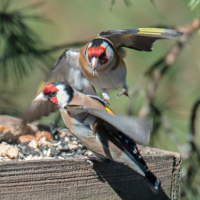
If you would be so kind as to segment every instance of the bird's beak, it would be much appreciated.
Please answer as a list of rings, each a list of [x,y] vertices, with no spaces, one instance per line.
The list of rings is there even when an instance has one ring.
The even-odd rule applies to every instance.
[[[96,70],[99,65],[99,58],[95,57],[92,57],[91,59],[92,69],[93,77],[94,75]]]
[[[45,97],[43,92],[41,92],[32,102],[43,101],[47,101],[49,100]]]

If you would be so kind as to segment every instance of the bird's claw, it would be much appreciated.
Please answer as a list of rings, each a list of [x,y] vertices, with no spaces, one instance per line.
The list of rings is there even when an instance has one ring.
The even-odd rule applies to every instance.
[[[130,98],[128,94],[128,91],[126,89],[122,88],[121,92],[117,94],[117,98],[123,95],[124,95]]]

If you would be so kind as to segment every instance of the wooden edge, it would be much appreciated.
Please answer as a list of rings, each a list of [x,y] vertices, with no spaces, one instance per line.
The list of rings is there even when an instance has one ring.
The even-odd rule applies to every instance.
[[[69,158],[67,159],[43,159],[33,160],[29,160],[13,161],[6,161],[0,162],[0,166],[7,165],[23,165],[29,163],[47,163],[56,162],[54,161],[59,162],[72,162],[83,163],[87,161],[85,159],[75,158]],[[161,154],[154,155],[156,154],[149,155],[145,155],[147,154],[141,156],[146,157],[151,156],[155,157],[159,156],[157,157],[163,156],[161,155],[166,156],[165,154],[159,155]],[[168,154],[170,155],[167,155],[167,156],[171,156],[173,155]],[[96,161],[99,163],[102,163],[100,162]],[[90,165],[89,163],[88,161],[88,165]]]
[[[0,162],[0,165],[2,170],[1,172],[4,177],[5,181],[8,176],[8,180],[14,181],[14,179],[12,180],[12,176],[17,177],[15,173],[16,168],[18,175],[21,170],[26,169],[25,175],[30,172],[34,167],[33,174],[40,174],[36,177],[40,176],[42,170],[46,169],[52,171],[51,166],[54,166],[53,173],[58,173],[58,177],[62,176],[64,175],[59,175],[61,171],[57,172],[57,168],[65,173],[71,173],[69,166],[73,166],[72,169],[73,172],[74,167],[79,170],[81,169],[83,174],[86,170],[86,180],[88,174],[95,174],[91,172],[94,171],[99,173],[107,182],[106,184],[110,184],[111,190],[109,190],[114,192],[109,193],[112,197],[116,197],[118,189],[118,185],[113,181],[114,179],[109,176],[107,178],[107,170],[110,170],[110,168],[116,169],[115,166],[118,166],[117,169],[119,168],[121,164],[113,163],[102,163],[97,162],[95,167],[88,170],[89,163],[85,162],[85,160],[78,158],[72,158],[68,159],[52,159],[34,160],[12,161]],[[154,173],[161,173],[156,171],[158,166],[163,167],[168,174],[165,180],[163,187],[160,191],[163,195],[159,194],[166,199],[180,199],[180,180],[181,162],[182,162],[180,154],[178,153],[162,150],[154,148],[139,146],[141,153],[144,158],[148,163],[149,157],[151,161],[156,160],[158,165],[153,164],[152,166],[154,169]],[[164,158],[170,161],[170,167],[166,167],[163,162]],[[2,184],[11,184],[9,181],[6,183],[2,182]],[[147,189],[148,182],[147,185],[142,185]],[[102,188],[107,187],[104,183],[104,186],[101,186]],[[50,176],[46,172],[46,177]],[[125,167],[121,166],[123,169],[127,169]],[[53,180],[49,180],[48,184]],[[66,193],[61,191],[62,194]],[[10,175],[10,170],[12,172]],[[11,179],[9,179],[9,176],[11,177]],[[146,191],[147,193],[151,191]],[[57,181],[57,178],[54,180]],[[117,173],[119,174],[119,170]],[[129,189],[126,190],[129,191]],[[140,195],[140,193],[137,194]]]
[[[142,152],[140,153],[144,155],[147,154],[158,154],[173,155],[176,159],[180,160],[182,159],[181,154],[177,152],[175,152],[164,150],[159,149],[150,147],[146,147],[141,145],[137,145],[141,150]]]

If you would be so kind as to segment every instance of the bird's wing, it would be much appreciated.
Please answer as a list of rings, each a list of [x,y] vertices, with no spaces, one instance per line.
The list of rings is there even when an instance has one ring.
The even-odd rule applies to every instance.
[[[26,111],[23,116],[22,125],[24,125],[35,120],[37,120],[44,116],[48,116],[49,114],[58,110],[57,106],[53,104],[50,102],[44,101],[46,102],[35,102],[30,105]]]
[[[96,95],[96,92],[94,88],[90,83],[84,76],[81,71],[78,62],[79,50],[69,49],[67,49],[58,59],[55,63],[53,67],[46,77],[44,81],[42,81],[38,87],[37,95],[41,92],[45,85],[52,82],[61,81],[67,82],[69,84],[75,89],[85,94]],[[43,116],[48,116],[51,112],[55,112],[58,108],[53,104],[49,102],[35,102],[30,105],[24,114],[22,124],[26,124],[27,122],[31,122],[34,120],[39,119]]]
[[[118,51],[120,51],[121,47],[125,47],[133,49],[140,51],[152,51],[152,47],[155,41],[159,39],[174,38],[183,34],[181,33],[176,30],[160,28],[138,28],[136,29],[121,29],[102,31],[104,32],[99,33],[99,36],[102,37],[109,39],[113,44]]]
[[[75,49],[67,49],[58,59],[55,63],[53,67],[45,79],[45,82],[50,82],[63,81],[68,83],[72,87],[78,91],[79,91],[85,94],[96,95],[96,92],[94,88],[90,83],[84,76],[81,70],[81,68],[79,64],[78,59],[80,53],[79,50]]]
[[[101,125],[100,128],[106,127],[106,129],[102,131],[104,132],[108,131],[116,140],[120,142],[120,143],[129,153],[133,159],[132,160],[135,164],[126,164],[129,166],[139,173],[144,175],[155,188],[156,189],[158,189],[160,185],[160,180],[156,178],[156,177],[148,168],[145,162],[141,156],[139,152],[135,142],[142,143],[148,143],[152,126],[152,121],[137,119],[138,118],[123,117],[111,115],[104,111],[91,108],[86,106],[73,105],[69,105],[65,108],[73,113],[74,109],[79,110],[79,112],[88,113],[103,121],[104,125],[105,126]],[[109,149],[105,148],[104,152],[105,150],[106,157],[109,157],[110,151],[110,147]],[[102,140],[105,139],[105,144],[107,140],[106,136],[101,138]],[[139,170],[136,166],[138,165],[140,169]]]
[[[150,136],[150,133],[152,129],[152,120],[145,119],[141,119],[136,117],[120,116],[116,116],[112,114],[108,114],[111,112],[102,111],[102,110],[95,109],[85,106],[68,105],[67,107],[66,105],[66,109],[79,109],[79,112],[85,112],[90,114],[98,118],[99,118],[112,126],[117,130],[121,131],[124,136],[125,134],[126,138],[128,138],[133,140],[139,144],[148,144]]]

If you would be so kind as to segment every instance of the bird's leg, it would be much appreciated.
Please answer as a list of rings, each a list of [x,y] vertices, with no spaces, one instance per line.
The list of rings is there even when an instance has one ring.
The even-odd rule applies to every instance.
[[[103,96],[104,100],[103,98],[103,101],[109,101],[110,99],[109,95],[105,89],[102,89],[101,92]]]
[[[51,125],[49,125],[50,131],[54,139],[57,140],[59,139],[59,133],[60,135],[59,130],[60,129],[62,128],[57,126],[57,125],[61,118],[60,113],[58,113],[58,115],[56,117],[55,121],[49,124]]]
[[[97,158],[96,157],[92,157],[81,155],[75,155],[76,158],[85,160],[89,163],[92,168],[93,168],[94,164],[91,160],[93,160],[97,161]]]
[[[50,123],[49,126],[51,135],[52,135],[55,140],[59,140],[59,136],[60,134],[59,129],[61,129],[61,127],[56,127],[54,123]]]
[[[126,82],[126,80],[123,80],[123,84],[121,92],[117,94],[117,98],[122,95],[125,95],[129,97],[130,98],[128,94],[128,88]]]
[[[121,96],[121,95],[125,95],[129,97],[128,92],[126,89],[122,88],[121,92],[117,94],[117,98]]]

